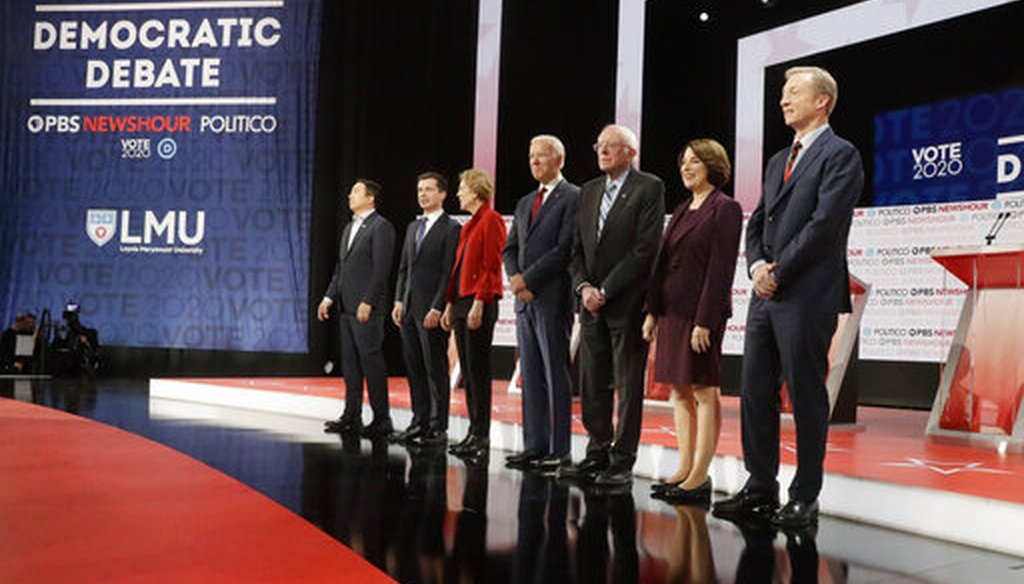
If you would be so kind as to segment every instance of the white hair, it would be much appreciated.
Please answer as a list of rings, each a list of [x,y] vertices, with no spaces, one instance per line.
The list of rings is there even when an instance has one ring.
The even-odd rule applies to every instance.
[[[636,135],[630,128],[616,124],[608,124],[602,129],[602,133],[607,130],[611,130],[618,134],[625,143],[625,145],[635,152],[639,152],[639,143]]]
[[[553,135],[545,134],[539,134],[530,139],[530,145],[539,142],[547,144],[555,153],[562,162],[562,166],[564,166],[566,156],[564,144],[562,142],[559,138]]]

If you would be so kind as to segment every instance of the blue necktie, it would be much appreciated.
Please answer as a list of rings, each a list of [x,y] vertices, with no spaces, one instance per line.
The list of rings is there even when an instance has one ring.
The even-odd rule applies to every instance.
[[[598,237],[601,236],[606,220],[607,216],[615,201],[615,193],[618,187],[617,183],[611,183],[604,188],[602,198],[599,210],[598,233]]]
[[[419,220],[419,225],[416,233],[415,244],[415,250],[418,254],[419,249],[420,251],[421,244],[426,232],[426,225],[427,221],[425,217],[424,217]]]

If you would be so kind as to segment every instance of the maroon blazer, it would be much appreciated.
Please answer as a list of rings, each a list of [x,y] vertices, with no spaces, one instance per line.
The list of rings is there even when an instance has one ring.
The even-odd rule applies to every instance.
[[[458,290],[461,297],[471,296],[487,302],[503,296],[502,267],[502,253],[506,240],[506,230],[503,218],[488,205],[483,205],[472,217],[462,229],[451,276],[459,274]],[[450,279],[446,295],[446,302],[455,302],[455,277]]]
[[[692,200],[692,196],[680,203],[674,211],[664,235],[655,261],[647,296],[647,310],[655,316],[673,316],[692,321],[694,325],[714,329],[721,328],[732,314],[731,294],[742,224],[742,209],[740,204],[717,189],[705,201],[699,209],[690,212],[698,214],[688,224],[688,229],[675,229]]]

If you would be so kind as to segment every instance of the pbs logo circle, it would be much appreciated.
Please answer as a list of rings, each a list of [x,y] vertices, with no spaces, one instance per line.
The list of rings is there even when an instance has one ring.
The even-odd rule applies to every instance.
[[[165,160],[170,160],[177,154],[177,145],[174,139],[168,137],[161,139],[157,146],[157,152],[160,157]]]

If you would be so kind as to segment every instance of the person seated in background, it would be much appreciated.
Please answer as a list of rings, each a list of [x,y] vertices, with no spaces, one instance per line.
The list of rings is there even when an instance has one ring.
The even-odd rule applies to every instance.
[[[38,332],[34,315],[30,313],[18,313],[12,326],[3,331],[0,341],[0,371],[7,373],[28,373],[33,370],[34,360],[38,353],[36,347],[38,340]]]
[[[95,373],[100,368],[100,348],[97,329],[85,326],[81,323],[77,305],[72,305],[62,313],[63,322],[56,331],[52,344],[53,351],[57,360],[57,372],[67,374]]]

